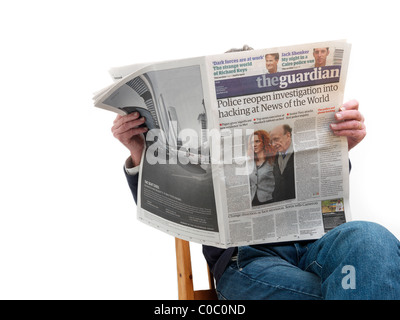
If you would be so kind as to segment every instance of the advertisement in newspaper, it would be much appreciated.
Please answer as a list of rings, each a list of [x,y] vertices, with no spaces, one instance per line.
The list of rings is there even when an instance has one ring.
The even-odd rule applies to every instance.
[[[205,244],[222,247],[319,238],[329,230],[349,220],[348,191],[348,176],[349,170],[346,140],[333,135],[329,128],[342,102],[350,50],[350,45],[342,40],[323,43],[239,52],[154,64],[146,64],[144,68],[124,67],[112,69],[112,73],[115,83],[95,95],[95,106],[125,114],[136,111],[146,118],[145,124],[149,129],[146,135],[146,150],[141,161],[138,202],[138,219],[143,222],[179,238]]]
[[[146,148],[141,165],[138,200],[138,219],[143,222],[177,237],[216,245],[220,244],[220,233],[217,215],[210,157],[210,145],[207,140],[209,128],[206,106],[210,105],[205,57],[154,64],[129,74],[136,66],[131,66],[111,69],[111,73],[116,83],[96,95],[95,105],[122,114],[138,112],[147,119],[145,124],[149,129],[146,135]]]

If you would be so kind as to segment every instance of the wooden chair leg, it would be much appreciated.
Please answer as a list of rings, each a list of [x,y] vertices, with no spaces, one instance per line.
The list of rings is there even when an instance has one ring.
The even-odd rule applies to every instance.
[[[190,249],[190,243],[187,241],[181,239],[175,238],[176,253],[177,267],[178,289],[178,296],[179,300],[216,300],[217,298],[214,282],[213,276],[207,265],[209,284],[210,289],[202,290],[194,290],[192,271]]]
[[[177,265],[178,289],[178,294],[179,300],[194,300],[194,292],[192,270],[191,264],[190,249],[189,242],[181,239],[175,238],[176,253]]]

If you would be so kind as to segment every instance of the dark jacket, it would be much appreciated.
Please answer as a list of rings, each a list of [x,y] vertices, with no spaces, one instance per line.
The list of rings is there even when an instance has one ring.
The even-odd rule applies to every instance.
[[[286,166],[282,174],[280,170],[278,163],[278,157],[275,158],[275,163],[273,171],[274,176],[275,180],[275,188],[273,192],[273,198],[274,202],[286,200],[295,198],[295,186],[294,163],[294,153],[292,153],[289,158]]]

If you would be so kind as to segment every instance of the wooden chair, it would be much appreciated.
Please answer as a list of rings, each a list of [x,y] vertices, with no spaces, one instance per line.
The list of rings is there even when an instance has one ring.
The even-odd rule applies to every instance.
[[[177,268],[178,290],[178,294],[179,300],[216,300],[217,298],[214,282],[214,278],[207,265],[208,276],[209,282],[209,289],[203,290],[194,290],[193,281],[192,269],[191,262],[190,249],[189,242],[181,239],[175,238]]]

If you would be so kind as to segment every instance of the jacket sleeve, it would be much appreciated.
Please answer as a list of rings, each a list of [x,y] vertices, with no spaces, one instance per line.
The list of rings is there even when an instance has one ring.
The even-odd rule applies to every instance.
[[[127,174],[124,167],[124,172],[127,179],[128,184],[135,202],[136,204],[137,202],[138,182],[138,174],[132,175]]]

